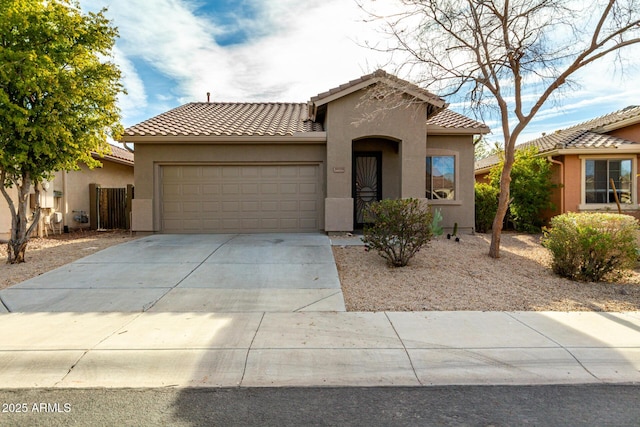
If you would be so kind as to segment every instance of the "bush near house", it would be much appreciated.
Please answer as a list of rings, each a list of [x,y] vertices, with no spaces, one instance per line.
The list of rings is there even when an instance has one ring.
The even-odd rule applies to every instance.
[[[433,217],[431,210],[417,199],[410,198],[397,200],[388,199],[377,202],[371,204],[367,213],[370,225],[364,227],[364,236],[363,240],[368,250],[376,250],[392,267],[399,267],[406,266],[411,258],[423,247],[427,245],[433,235],[432,225]]]
[[[491,229],[494,218],[496,214],[498,203],[499,189],[485,183],[481,183],[475,182],[475,231],[482,233],[486,233]]]
[[[552,190],[557,186],[551,182],[552,172],[551,165],[545,158],[537,156],[538,148],[530,147],[517,150],[515,154],[515,160],[511,174],[510,193],[511,200],[506,220],[511,223],[515,230],[530,233],[539,233],[544,223],[541,214],[542,210],[554,207],[551,201]],[[489,174],[491,185],[495,188],[500,189],[500,177],[504,161],[502,161],[492,169]]]
[[[620,274],[622,270],[634,267],[637,261],[637,244],[638,221],[631,216],[607,213],[566,213],[552,218],[550,229],[544,229],[542,245],[550,251],[553,257],[552,266],[554,272],[563,277],[576,280],[597,282],[607,278],[614,278]]]

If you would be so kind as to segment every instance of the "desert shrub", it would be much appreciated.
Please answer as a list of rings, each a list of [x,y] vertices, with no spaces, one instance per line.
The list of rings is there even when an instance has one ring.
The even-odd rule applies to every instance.
[[[491,229],[498,205],[498,201],[499,189],[485,183],[475,183],[475,230],[482,233],[486,233]]]
[[[508,218],[516,230],[531,233],[539,233],[544,223],[541,215],[542,211],[553,207],[551,200],[552,190],[556,187],[551,180],[552,174],[551,164],[543,157],[539,157],[537,148],[531,147],[517,150],[515,154],[515,159],[511,174],[510,192],[511,202],[509,206]],[[504,161],[502,161],[490,171],[489,175],[492,187],[500,189],[500,178]]]
[[[550,229],[544,229],[542,243],[551,253],[553,258],[552,265],[553,271],[560,276],[581,281],[600,281],[610,275],[615,275],[628,268],[632,268],[637,261],[637,245],[636,234],[638,230],[637,220],[631,216],[608,213],[567,213],[552,218]]]
[[[395,200],[387,199],[371,204],[367,213],[370,225],[364,227],[364,236],[363,240],[368,250],[376,250],[391,266],[398,267],[406,266],[411,258],[423,247],[427,245],[433,235],[432,227],[433,216],[429,208],[416,199],[403,199]]]

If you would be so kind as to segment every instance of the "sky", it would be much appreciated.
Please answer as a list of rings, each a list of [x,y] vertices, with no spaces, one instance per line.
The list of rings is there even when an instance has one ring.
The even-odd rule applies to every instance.
[[[389,55],[371,50],[365,44],[386,43],[377,23],[368,22],[354,0],[80,0],[81,9],[85,12],[108,8],[106,15],[119,30],[113,59],[121,69],[127,94],[119,98],[124,127],[128,127],[188,102],[205,102],[209,91],[213,102],[305,102],[316,95],[380,68],[392,73],[395,68]],[[640,48],[623,54],[627,73],[623,75],[611,61],[596,62],[578,77],[580,85],[559,98],[560,102],[546,105],[518,140],[522,143],[547,133],[633,105],[640,105]],[[454,111],[474,117],[467,105],[454,99],[448,99]],[[485,120],[493,131],[488,140],[501,140],[500,122]]]

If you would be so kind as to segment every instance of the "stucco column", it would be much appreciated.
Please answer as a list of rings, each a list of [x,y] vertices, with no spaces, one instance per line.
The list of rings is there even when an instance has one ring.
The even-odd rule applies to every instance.
[[[327,139],[327,197],[325,200],[325,231],[329,232],[348,231],[353,231],[353,213],[354,205],[352,195],[352,143],[343,132],[337,132],[333,133],[329,133]]]
[[[410,140],[404,141],[400,144],[401,170],[401,198],[412,198],[425,199],[426,177],[426,165],[425,161],[426,155],[426,146],[424,142],[424,136],[414,135]]]

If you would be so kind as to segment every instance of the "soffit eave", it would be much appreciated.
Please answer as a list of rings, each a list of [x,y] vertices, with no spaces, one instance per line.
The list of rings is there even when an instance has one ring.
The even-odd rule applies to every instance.
[[[486,128],[447,128],[439,126],[431,126],[427,125],[427,135],[469,135],[473,136],[478,135],[484,135],[490,133],[490,129]]]
[[[278,136],[215,136],[173,135],[148,135],[124,136],[121,141],[126,143],[151,144],[189,143],[200,144],[285,144],[308,143],[326,143],[327,139],[326,132],[300,132],[292,135]]]

